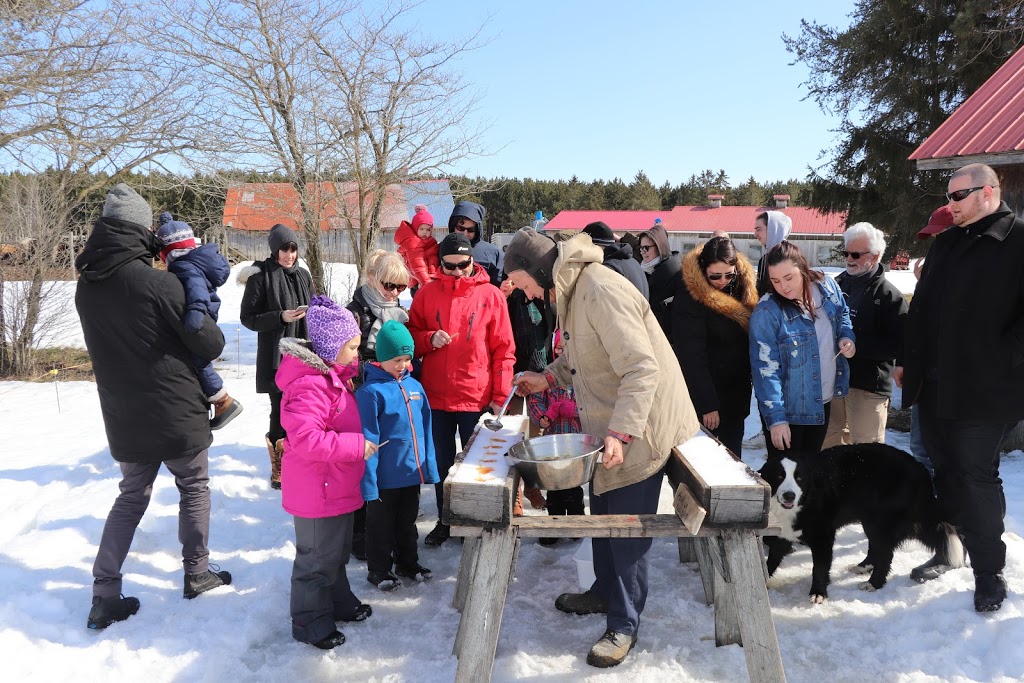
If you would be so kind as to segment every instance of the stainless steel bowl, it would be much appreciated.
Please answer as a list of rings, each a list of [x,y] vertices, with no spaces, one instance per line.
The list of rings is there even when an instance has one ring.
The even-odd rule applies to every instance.
[[[515,444],[508,450],[507,457],[514,465],[527,486],[544,490],[561,490],[573,488],[589,482],[593,477],[599,454],[603,451],[604,440],[588,434],[558,434],[532,438]]]

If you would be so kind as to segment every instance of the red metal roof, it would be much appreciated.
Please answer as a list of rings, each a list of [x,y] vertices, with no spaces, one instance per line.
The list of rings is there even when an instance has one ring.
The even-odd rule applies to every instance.
[[[1019,152],[1024,149],[1024,47],[1011,57],[910,155],[909,160],[937,159],[975,155]]]
[[[299,230],[298,221],[301,215],[298,193],[289,183],[247,183],[232,186],[227,190],[223,219],[224,225],[240,230],[257,231],[269,231],[273,225],[280,223]],[[358,227],[358,198],[356,182],[337,183],[325,182],[320,186],[321,230],[325,231],[347,227],[339,210],[339,200],[347,205],[349,215],[356,217],[353,227]],[[379,223],[386,228],[394,228],[411,217],[411,208],[408,204],[403,185],[389,185]],[[312,183],[307,186],[313,203],[317,204],[317,188]],[[418,181],[410,181],[409,185],[416,186]],[[372,201],[372,194],[366,201]],[[416,194],[418,200],[424,199]]]
[[[603,221],[614,231],[642,231],[654,226],[654,218],[661,218],[665,229],[670,232],[711,232],[719,230],[740,234],[753,234],[753,226],[757,215],[768,210],[780,210],[793,219],[793,235],[821,235],[842,234],[846,227],[846,213],[823,213],[809,207],[788,207],[784,209],[773,209],[769,207],[741,206],[724,206],[717,208],[705,206],[676,206],[670,211],[561,211],[545,225],[545,230],[578,230],[595,221]]]

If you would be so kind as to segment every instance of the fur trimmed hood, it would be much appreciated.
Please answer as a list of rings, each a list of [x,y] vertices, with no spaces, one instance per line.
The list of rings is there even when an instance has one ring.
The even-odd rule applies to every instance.
[[[330,372],[330,367],[318,356],[313,352],[311,342],[307,340],[293,337],[285,337],[280,340],[279,345],[282,356],[286,355],[295,357],[305,365],[326,375]]]
[[[735,321],[745,330],[749,329],[750,316],[757,303],[757,293],[754,269],[749,260],[742,254],[737,252],[737,266],[736,293],[735,297],[715,288],[705,277],[698,260],[704,245],[700,244],[693,249],[684,257],[681,274],[685,285],[693,299],[715,313]]]
[[[244,286],[251,276],[262,271],[260,266],[254,264],[245,267],[240,270],[236,278],[237,284]]]

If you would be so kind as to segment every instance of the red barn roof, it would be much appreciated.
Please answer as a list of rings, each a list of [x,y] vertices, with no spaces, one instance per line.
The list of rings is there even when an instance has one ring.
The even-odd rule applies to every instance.
[[[838,235],[843,233],[846,227],[846,213],[824,213],[808,207],[788,207],[784,209],[749,206],[725,206],[714,208],[707,206],[676,206],[670,211],[561,211],[545,225],[545,230],[580,230],[590,222],[603,221],[614,231],[643,231],[653,226],[655,218],[661,218],[667,232],[709,232],[720,230],[738,234],[747,233],[752,234],[755,219],[758,214],[770,210],[780,210],[793,220],[793,235]]]
[[[911,154],[909,159],[917,161],[918,168],[924,170],[958,167],[976,161],[992,164],[1024,162],[1024,47],[1013,55]],[[972,160],[964,157],[979,157]]]
[[[297,230],[301,212],[298,194],[289,183],[247,183],[232,186],[227,191],[223,219],[224,225],[240,230],[257,231],[268,231],[278,222]],[[412,217],[414,203],[427,204],[439,224],[446,224],[454,205],[447,181],[412,181],[401,185],[395,184],[387,187],[380,223],[384,228],[396,228],[401,222]],[[339,202],[345,202],[349,216],[359,217],[357,183],[338,183],[324,182],[319,187],[319,200],[316,186],[312,183],[307,186],[312,202],[321,208],[321,230],[326,231],[345,227]],[[373,201],[372,193],[366,201]],[[358,217],[353,224],[358,228]]]

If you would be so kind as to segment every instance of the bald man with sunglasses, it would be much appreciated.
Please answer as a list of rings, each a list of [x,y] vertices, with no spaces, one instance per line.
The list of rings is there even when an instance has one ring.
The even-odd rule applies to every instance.
[[[940,503],[963,537],[975,576],[974,606],[979,613],[998,610],[1006,596],[1006,584],[1002,575],[1007,547],[1003,541],[1005,501],[998,470],[1003,437],[1024,415],[1024,224],[1000,197],[999,179],[991,167],[973,163],[952,173],[946,196],[955,226],[936,236],[929,251],[908,314],[904,369],[893,374],[898,384],[902,381],[905,405],[918,405],[924,442],[935,468],[935,483]],[[911,573],[919,582],[935,578],[950,568],[935,557]]]

